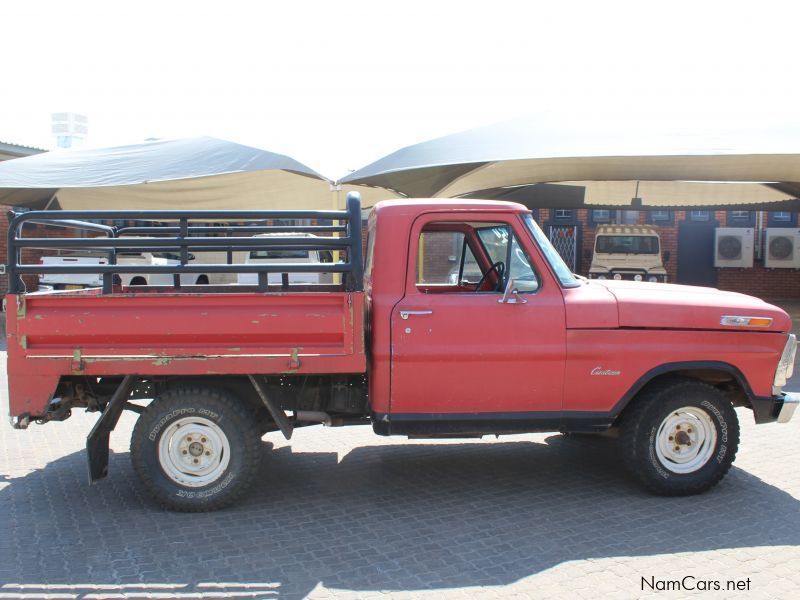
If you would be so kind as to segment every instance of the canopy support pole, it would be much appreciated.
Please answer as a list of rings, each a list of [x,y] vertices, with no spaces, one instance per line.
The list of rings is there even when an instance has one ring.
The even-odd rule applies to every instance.
[[[56,200],[57,198],[57,193],[59,192],[57,192],[53,194],[53,195],[48,201],[43,210],[49,210]]]

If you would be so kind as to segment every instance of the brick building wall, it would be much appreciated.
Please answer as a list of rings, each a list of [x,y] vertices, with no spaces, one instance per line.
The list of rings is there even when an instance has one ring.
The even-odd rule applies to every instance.
[[[762,267],[755,267],[751,269],[721,269],[718,284],[718,288],[771,299],[800,300],[800,271],[788,269],[766,269]]]
[[[717,285],[720,289],[734,291],[772,299],[800,299],[800,271],[792,269],[768,269],[763,266],[763,258],[757,258],[752,268],[743,269],[733,268],[717,269]],[[656,223],[661,239],[662,255],[669,258],[664,261],[670,282],[680,283],[678,276],[678,236],[679,224],[687,219],[687,211],[677,210],[671,212],[671,220],[666,223]],[[598,224],[593,222],[589,209],[573,209],[571,222],[579,224],[578,273],[587,274],[591,261],[595,234]],[[426,264],[439,266],[440,271],[446,264],[451,266],[456,263],[450,257],[458,253],[451,242],[440,239],[435,242],[431,238],[425,246]],[[0,206],[0,252],[5,263],[7,259],[5,235],[8,225],[7,213],[11,207]],[[555,209],[539,209],[533,212],[546,233],[549,224],[556,223],[554,219]],[[72,235],[71,229],[47,228],[39,226],[36,231],[28,234],[45,237]],[[730,221],[728,211],[715,211],[710,217],[721,226],[735,227],[740,225]],[[35,263],[45,252],[38,250],[25,250],[24,260]],[[428,267],[425,272],[426,276],[441,281],[448,275],[444,271],[435,273]],[[25,276],[26,288],[33,291],[37,286],[37,276]],[[7,275],[0,275],[0,293],[7,292]],[[639,211],[638,224],[649,222],[647,211]],[[769,223],[765,212],[762,217],[764,225]],[[364,244],[366,247],[366,223],[364,223]],[[713,245],[713,236],[707,242]],[[793,222],[798,223],[796,215]]]
[[[0,260],[4,264],[8,264],[8,257],[6,237],[5,234],[8,230],[8,217],[7,213],[11,208],[0,204]],[[8,276],[4,273],[0,275],[0,293],[5,294],[8,289]]]
[[[9,206],[0,205],[0,253],[4,264],[8,264],[9,260],[6,234],[8,230],[8,213],[13,208]],[[32,263],[38,262],[43,253],[41,250],[29,249],[25,248],[22,253],[23,262]],[[38,286],[38,277],[34,275],[26,275],[22,277],[27,290],[36,290]],[[3,273],[0,277],[0,293],[5,294],[8,290],[8,275]],[[29,230],[31,236],[46,236],[50,233],[44,230],[46,228],[37,226],[34,230]]]
[[[70,228],[48,227],[41,225],[34,225],[26,224],[25,229],[25,237],[74,237],[78,235],[78,231]],[[0,205],[0,255],[4,264],[8,264],[9,258],[7,244],[8,220],[8,214],[13,208],[9,206]],[[22,252],[22,261],[27,264],[36,264],[42,256],[48,254],[47,250],[25,248]],[[23,280],[28,291],[35,291],[38,287],[38,275],[24,275]],[[8,290],[8,277],[5,273],[0,278],[0,294],[4,295]],[[90,237],[98,234],[89,232]],[[50,254],[57,253],[54,249]]]
[[[38,154],[45,152],[44,149],[3,142],[0,141],[0,161],[10,160]],[[8,217],[7,213],[11,210],[11,206],[0,205],[0,262],[7,264],[8,260],[7,243],[6,236],[8,229]],[[8,276],[5,274],[0,274],[0,295],[5,295],[8,289]],[[30,251],[26,250],[25,258],[37,261],[41,255],[38,251]],[[36,289],[37,285],[37,277],[26,277],[26,284],[29,289]]]
[[[717,285],[719,289],[738,292],[773,299],[800,299],[800,270],[792,269],[765,269],[762,252],[761,258],[755,258],[753,268],[717,268]],[[680,223],[688,219],[688,210],[671,210],[670,219],[667,223],[651,223],[647,211],[641,210],[638,216],[637,224],[651,224],[658,229],[661,241],[662,257],[669,259],[664,261],[670,283],[680,283],[678,275],[678,234]],[[562,221],[578,224],[580,243],[578,272],[587,276],[591,262],[596,230],[599,224],[593,222],[589,209],[573,209],[572,219]],[[760,243],[763,250],[764,231],[760,231],[753,225],[739,223],[732,219],[728,211],[714,211],[708,216],[712,221],[716,221],[719,227],[738,227],[751,226],[756,228],[756,244]],[[534,211],[537,221],[547,234],[549,224],[559,223],[554,217],[555,209],[539,209]],[[761,221],[765,228],[769,221],[767,211],[761,211]],[[708,243],[714,245],[713,228]],[[752,218],[752,223],[758,223],[759,219],[755,214]],[[798,223],[797,215],[791,223]]]

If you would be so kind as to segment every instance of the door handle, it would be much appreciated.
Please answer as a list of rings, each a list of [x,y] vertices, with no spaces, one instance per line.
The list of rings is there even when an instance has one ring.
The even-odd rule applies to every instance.
[[[407,320],[410,315],[429,315],[434,312],[431,310],[415,311],[411,311],[401,310],[399,313],[402,320]]]

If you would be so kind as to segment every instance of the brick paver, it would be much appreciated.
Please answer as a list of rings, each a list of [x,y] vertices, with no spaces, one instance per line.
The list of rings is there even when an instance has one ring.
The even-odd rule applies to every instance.
[[[0,423],[0,597],[59,598],[346,598],[440,598],[580,598],[681,597],[685,595],[643,588],[642,578],[750,581],[749,591],[702,593],[701,597],[800,598],[800,473],[797,464],[800,418],[787,425],[753,425],[749,411],[739,410],[743,441],[733,470],[717,489],[697,497],[671,499],[648,496],[622,471],[613,440],[543,434],[463,441],[412,441],[374,436],[369,428],[298,429],[289,446],[277,433],[265,437],[262,482],[239,506],[211,514],[179,514],[162,511],[140,488],[128,459],[128,443],[135,415],[125,414],[113,436],[109,478],[89,488],[83,451],[85,437],[97,417],[77,411],[69,421],[17,431]]]

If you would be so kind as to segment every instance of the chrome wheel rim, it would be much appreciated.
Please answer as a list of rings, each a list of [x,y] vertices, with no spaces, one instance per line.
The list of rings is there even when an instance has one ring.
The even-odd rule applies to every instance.
[[[202,487],[219,479],[226,470],[230,460],[230,445],[225,434],[219,426],[206,418],[198,417],[187,417],[175,421],[165,430],[159,441],[158,458],[161,468],[170,479],[179,484],[188,487]]]
[[[711,458],[717,443],[717,431],[710,415],[705,411],[696,407],[686,406],[673,411],[665,417],[658,429],[656,437],[656,454],[662,466],[674,473],[681,474],[692,473],[702,468]]]

